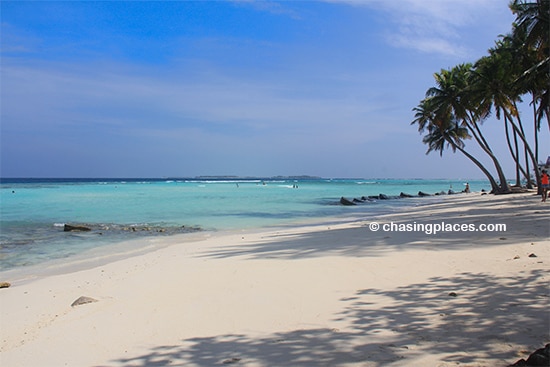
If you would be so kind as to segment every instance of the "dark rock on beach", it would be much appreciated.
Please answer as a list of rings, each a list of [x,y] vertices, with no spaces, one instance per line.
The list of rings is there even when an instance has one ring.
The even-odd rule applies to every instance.
[[[420,191],[418,192],[418,196],[423,197],[427,196],[431,196],[432,195],[427,193]]]
[[[402,198],[411,198],[415,196],[402,192],[401,192],[399,196]]]
[[[340,204],[344,205],[345,206],[350,206],[355,205],[357,204],[352,201],[344,197],[341,197],[340,200]]]
[[[378,198],[381,200],[387,200],[390,198],[386,195],[381,193],[382,194],[379,194]]]
[[[546,344],[546,346],[537,350],[530,355],[527,360],[521,359],[515,363],[509,366],[510,367],[546,367],[550,366],[550,344]]]
[[[64,231],[66,232],[70,232],[77,231],[81,232],[86,231],[84,232],[91,231],[91,228],[86,226],[80,225],[73,225],[65,224],[64,227]]]

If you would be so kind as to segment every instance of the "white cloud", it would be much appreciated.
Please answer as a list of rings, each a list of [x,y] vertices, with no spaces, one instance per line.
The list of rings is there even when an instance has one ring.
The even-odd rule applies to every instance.
[[[465,46],[469,42],[464,38],[469,32],[469,28],[484,26],[488,29],[492,29],[495,23],[503,19],[503,13],[509,13],[507,0],[401,0],[389,1],[367,0],[325,0],[332,3],[361,7],[383,12],[389,21],[389,25],[385,30],[385,36],[389,43],[395,47],[412,49],[425,53],[436,54],[453,57],[464,57],[473,53],[471,46]],[[503,29],[510,28],[512,18],[510,15],[509,20]],[[496,40],[498,32],[491,36]],[[488,44],[486,48],[492,46]]]

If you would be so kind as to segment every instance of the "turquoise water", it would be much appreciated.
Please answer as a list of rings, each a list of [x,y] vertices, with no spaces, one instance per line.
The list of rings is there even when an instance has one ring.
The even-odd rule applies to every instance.
[[[415,205],[435,198],[376,200],[354,206],[339,206],[339,199],[343,196],[350,199],[381,194],[397,196],[402,192],[415,195],[419,191],[434,193],[452,189],[458,192],[464,188],[465,180],[330,180],[326,179],[306,180],[208,180],[186,179],[154,180],[29,180],[3,179],[0,188],[0,269],[4,270],[72,256],[86,250],[144,236],[163,236],[200,230],[205,231],[243,229],[292,224],[323,218],[368,215],[399,210],[408,205]],[[63,232],[64,223],[87,225],[93,229],[89,232]],[[491,189],[486,181],[470,181],[471,190]]]

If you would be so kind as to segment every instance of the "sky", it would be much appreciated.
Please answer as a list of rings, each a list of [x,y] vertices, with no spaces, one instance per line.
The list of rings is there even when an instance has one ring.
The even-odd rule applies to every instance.
[[[427,154],[416,126],[410,126],[416,106],[434,84],[433,73],[483,57],[501,34],[509,33],[514,17],[508,7],[508,0],[441,0],[221,1],[54,1],[8,1],[1,1],[1,64],[0,177],[191,177],[205,175],[269,176],[284,175],[308,175],[325,177],[398,178],[484,178],[479,169],[458,153]],[[513,172],[500,121],[488,119],[483,127],[491,144],[512,178]],[[475,152],[473,141],[466,144]]]

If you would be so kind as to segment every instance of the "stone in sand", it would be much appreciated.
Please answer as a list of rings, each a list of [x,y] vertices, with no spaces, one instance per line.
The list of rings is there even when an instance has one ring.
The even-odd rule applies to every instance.
[[[73,307],[89,303],[97,302],[99,301],[95,299],[90,297],[84,296],[82,296],[77,299],[71,304],[71,307]]]
[[[7,282],[0,282],[0,288],[9,288],[11,285],[11,283]]]

